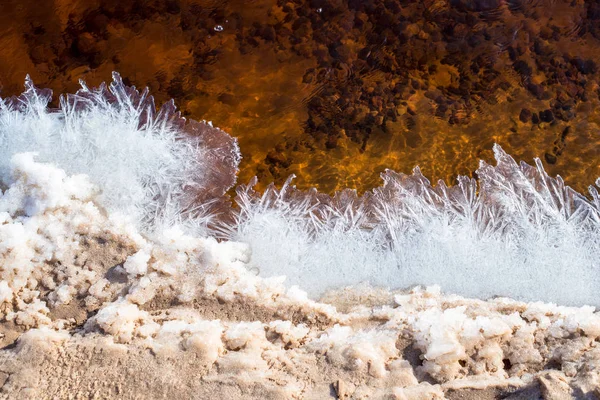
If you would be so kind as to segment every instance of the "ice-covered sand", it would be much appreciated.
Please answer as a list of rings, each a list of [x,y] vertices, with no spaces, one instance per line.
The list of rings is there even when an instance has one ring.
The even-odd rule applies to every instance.
[[[63,100],[63,111],[48,111],[40,92],[31,85],[23,98],[6,101],[1,111],[0,287],[0,396],[7,398],[88,398],[459,399],[535,399],[600,398],[600,316],[592,306],[570,307],[532,301],[537,298],[569,305],[597,304],[598,202],[594,190],[590,201],[537,169],[516,163],[497,148],[498,167],[482,166],[478,191],[475,181],[463,179],[457,188],[431,187],[418,172],[410,177],[387,172],[385,186],[362,198],[348,191],[331,198],[290,188],[258,194],[243,186],[238,191],[238,208],[230,209],[223,195],[233,183],[239,156],[234,140],[206,123],[183,122],[171,107],[154,117],[152,101],[123,86],[117,75],[111,89],[87,90]],[[395,291],[359,283],[369,278],[375,284],[393,287],[438,283],[444,289],[482,298],[501,293],[521,300],[497,297],[486,301],[445,294],[436,285]],[[138,157],[132,149],[141,136],[153,150],[153,157]],[[97,139],[107,131],[111,143]],[[84,150],[92,160],[78,160]],[[534,266],[529,270],[519,256]],[[278,275],[290,275],[291,284]],[[127,181],[111,183],[118,176]]]

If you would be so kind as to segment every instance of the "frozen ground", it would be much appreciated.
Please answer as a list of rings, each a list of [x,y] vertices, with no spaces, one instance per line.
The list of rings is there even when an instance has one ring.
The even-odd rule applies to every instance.
[[[169,104],[154,116],[152,99],[122,86],[118,75],[110,88],[87,89],[63,100],[62,112],[46,110],[47,94],[30,85],[22,98],[6,100],[0,111],[2,197],[0,201],[0,395],[6,398],[321,398],[464,399],[600,398],[600,316],[590,304],[597,304],[599,198],[592,188],[590,201],[544,173],[540,166],[518,165],[497,147],[498,166],[481,165],[478,182],[462,178],[458,187],[432,186],[417,172],[409,176],[387,172],[384,186],[359,199],[351,190],[330,197],[289,187],[260,194],[247,187],[238,188],[238,208],[231,209],[224,195],[234,183],[239,154],[234,139],[205,123],[184,122]],[[134,149],[140,139],[147,142],[152,154],[137,154]],[[499,295],[486,301],[440,293],[441,289],[483,299]],[[411,290],[391,290],[380,286],[404,288],[423,283]]]

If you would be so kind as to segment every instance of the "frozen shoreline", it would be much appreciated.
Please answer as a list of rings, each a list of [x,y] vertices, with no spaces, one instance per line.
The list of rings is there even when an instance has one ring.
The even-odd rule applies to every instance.
[[[501,298],[485,301],[441,294],[437,287],[395,293],[363,286],[330,293],[320,302],[312,301],[299,287],[286,288],[281,278],[261,278],[248,270],[249,247],[243,244],[189,236],[174,228],[146,238],[121,218],[104,214],[88,199],[94,188],[85,177],[69,177],[57,168],[34,162],[31,155],[18,155],[13,162],[15,180],[3,196],[3,206],[12,205],[11,212],[2,212],[3,279],[2,287],[0,363],[4,380],[1,393],[8,398],[47,398],[71,395],[130,398],[169,396],[199,398],[244,392],[244,398],[323,398],[334,387],[339,398],[444,399],[476,389],[474,396],[514,393],[551,393],[555,396],[584,395],[591,397],[600,385],[600,352],[596,346],[600,333],[600,317],[593,307],[571,308],[542,303],[527,303]],[[69,192],[75,182],[89,191]]]
[[[63,101],[63,113],[47,111],[48,94],[30,85],[23,97],[1,103],[0,116],[2,147],[0,213],[0,393],[5,398],[103,397],[248,398],[339,398],[452,399],[462,395],[474,398],[559,398],[600,396],[600,316],[592,306],[572,307],[495,297],[487,301],[440,293],[439,286],[417,287],[410,291],[392,291],[357,284],[366,279],[391,286],[440,283],[444,290],[488,299],[497,292],[520,298],[554,300],[561,304],[597,303],[600,201],[594,188],[589,200],[537,168],[518,163],[496,147],[498,166],[481,165],[480,183],[462,177],[457,187],[433,186],[416,170],[412,176],[386,172],[384,186],[361,198],[349,190],[330,197],[312,191],[303,193],[290,186],[255,194],[250,187],[238,187],[239,212],[233,213],[224,195],[234,183],[239,153],[234,139],[206,123],[185,122],[168,102],[155,117],[151,97],[124,86],[117,75],[111,88],[87,89]],[[154,150],[137,159],[135,146],[141,137]],[[112,123],[111,143],[103,143],[98,128]],[[195,138],[187,144],[183,131]],[[79,159],[82,151],[92,160]],[[186,172],[171,181],[176,171]]]

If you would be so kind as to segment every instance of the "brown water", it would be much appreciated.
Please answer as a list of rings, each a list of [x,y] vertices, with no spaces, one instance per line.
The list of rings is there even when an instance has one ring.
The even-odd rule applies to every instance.
[[[111,70],[119,71],[127,82],[140,87],[149,86],[159,103],[173,97],[186,116],[209,120],[238,138],[244,156],[239,179],[243,184],[256,174],[262,187],[272,181],[280,184],[293,172],[299,187],[315,186],[326,192],[350,186],[363,191],[379,184],[379,173],[388,168],[407,173],[417,164],[429,178],[452,181],[457,174],[473,175],[479,159],[492,160],[491,147],[495,141],[516,158],[528,161],[539,155],[551,174],[561,174],[569,184],[582,191],[600,175],[600,3],[596,0],[370,0],[292,0],[172,0],[168,1],[66,0],[4,0],[0,6],[0,79],[2,97],[20,93],[27,72],[39,86],[52,88],[57,93],[76,91],[80,77],[93,86],[110,79]]]

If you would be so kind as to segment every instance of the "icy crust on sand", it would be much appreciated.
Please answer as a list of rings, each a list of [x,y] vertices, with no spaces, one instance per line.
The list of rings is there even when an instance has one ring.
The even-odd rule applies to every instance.
[[[300,191],[291,185],[291,178],[280,190],[271,185],[263,194],[252,191],[253,184],[238,187],[236,201],[240,209],[235,223],[228,228],[226,237],[249,244],[252,249],[252,263],[265,277],[285,273],[290,284],[300,285],[315,297],[330,289],[364,281],[387,287],[439,284],[446,290],[480,298],[502,295],[525,300],[553,301],[566,305],[597,304],[600,287],[600,199],[596,187],[591,187],[589,199],[564,184],[562,178],[549,178],[538,158],[533,167],[523,162],[519,164],[495,144],[496,167],[482,161],[477,171],[478,181],[460,176],[457,185],[449,187],[442,181],[433,187],[417,167],[411,176],[387,170],[382,176],[384,185],[360,197],[352,189],[339,192],[332,197],[314,191]]]
[[[246,244],[186,236],[178,227],[142,236],[132,222],[104,213],[96,203],[98,189],[85,175],[69,175],[53,165],[37,163],[32,154],[17,154],[11,158],[8,186],[0,198],[0,341],[0,393],[4,398],[107,397],[130,398],[172,396],[176,398],[328,398],[332,392],[339,398],[404,399],[445,399],[469,390],[488,395],[564,398],[596,395],[600,386],[600,315],[591,307],[571,308],[542,303],[527,303],[501,298],[485,301],[441,294],[437,287],[395,293],[368,287],[338,290],[316,303],[297,287],[285,288],[282,277],[263,278],[251,273],[249,248]]]
[[[132,87],[125,86],[119,74],[113,72],[113,83],[90,89],[82,80],[78,93],[60,96],[60,109],[47,108],[53,94],[49,89],[37,89],[28,76],[25,83],[25,92],[20,96],[0,101],[0,181],[5,182],[9,177],[9,161],[14,154],[21,152],[36,152],[40,161],[53,163],[71,174],[85,173],[101,190],[97,199],[97,203],[112,213],[120,212],[148,230],[196,217],[192,222],[202,226],[221,197],[234,184],[240,157],[237,141],[226,133],[205,122],[187,121],[177,112],[173,101],[166,103],[157,111],[152,97],[147,88],[141,92]]]

